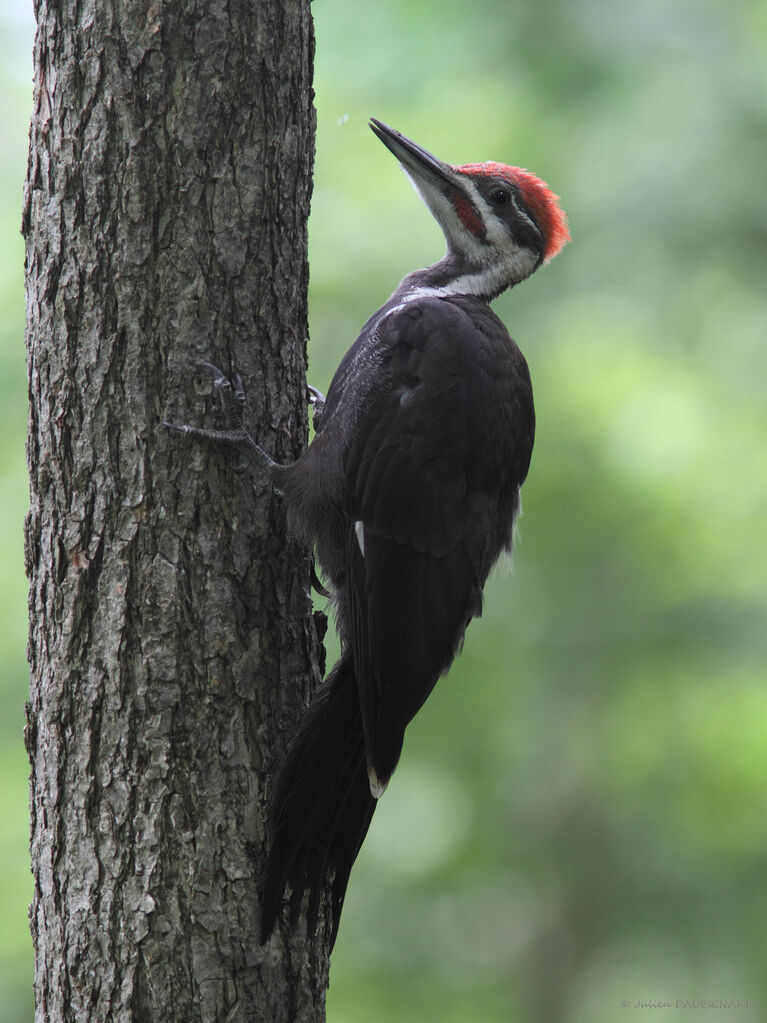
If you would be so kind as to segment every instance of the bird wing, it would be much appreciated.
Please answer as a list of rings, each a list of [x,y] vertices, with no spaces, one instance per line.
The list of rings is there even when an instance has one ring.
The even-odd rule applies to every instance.
[[[410,302],[388,314],[377,328],[378,370],[361,406],[344,463],[345,486],[352,515],[347,538],[347,570],[352,646],[371,775],[385,784],[397,763],[405,728],[455,655],[469,620],[481,613],[482,586],[502,547],[509,547],[520,487],[530,460],[534,424],[531,387],[526,363],[499,320],[480,302],[472,313],[455,301],[428,299]]]

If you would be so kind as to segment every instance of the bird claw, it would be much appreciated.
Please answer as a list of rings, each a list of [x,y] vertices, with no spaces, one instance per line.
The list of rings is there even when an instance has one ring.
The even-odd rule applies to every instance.
[[[214,386],[219,394],[229,430],[231,432],[240,432],[245,433],[244,424],[244,414],[246,403],[246,398],[242,378],[236,370],[230,380],[220,369],[210,362],[200,362],[197,366],[198,370],[206,373],[212,377]]]
[[[218,387],[225,386],[230,386],[230,382],[219,368],[210,362],[202,361],[197,364],[197,370],[205,372],[213,378],[214,385]]]
[[[316,568],[316,564],[314,559],[312,559],[311,566],[311,585],[319,595],[325,598],[331,598],[332,595],[328,589],[324,586],[319,577]]]
[[[326,399],[324,394],[311,385],[307,385],[307,399],[312,411],[312,424],[316,432],[319,427],[325,407]]]
[[[246,400],[243,382],[240,374],[235,371],[231,379],[212,363],[201,362],[196,365],[198,370],[210,376],[219,395],[228,427],[223,430],[214,430],[162,420],[163,425],[172,430],[200,438],[236,445],[247,445],[253,450],[255,458],[268,469],[276,463],[254,441],[245,428],[244,419]]]

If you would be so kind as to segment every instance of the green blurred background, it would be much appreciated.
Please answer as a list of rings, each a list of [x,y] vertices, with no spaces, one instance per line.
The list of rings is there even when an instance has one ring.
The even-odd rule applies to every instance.
[[[372,113],[454,163],[497,159],[535,169],[564,199],[574,240],[550,267],[495,304],[530,362],[540,423],[512,574],[499,568],[487,588],[485,617],[470,628],[463,656],[409,730],[402,761],[355,869],[332,968],[329,1023],[582,1023],[767,1019],[765,928],[767,917],[767,260],[767,8],[762,0],[644,0],[631,4],[602,0],[479,0],[463,5],[407,0],[365,6],[353,0],[316,0],[318,148],[311,232],[311,382],[323,389],[360,325],[407,271],[441,256],[442,238],[390,156],[365,127]],[[32,18],[13,0],[0,7],[0,111],[5,129],[0,158],[0,701],[0,1020],[25,1023],[32,1019],[26,759],[22,747],[26,614],[21,532],[27,497],[24,462],[23,252],[19,229],[31,88]],[[685,999],[748,1000],[742,1009],[676,1009]],[[638,1001],[672,1007],[634,1008]]]

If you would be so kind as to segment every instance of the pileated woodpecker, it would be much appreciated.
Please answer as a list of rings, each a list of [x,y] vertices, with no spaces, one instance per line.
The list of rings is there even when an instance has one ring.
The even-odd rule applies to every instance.
[[[278,465],[245,433],[238,408],[244,399],[239,378],[233,384],[207,363],[236,423],[230,432],[175,427],[188,433],[249,443],[283,495],[291,524],[313,546],[333,597],[343,653],[312,701],[276,780],[272,801],[270,853],[262,892],[262,938],[272,932],[288,885],[294,923],[306,891],[309,928],[315,927],[325,883],[332,877],[331,911],[334,942],[351,868],[366,835],[376,805],[399,761],[405,730],[456,655],[470,621],[481,614],[483,585],[501,552],[511,548],[521,486],[527,474],[534,438],[533,394],[526,360],[488,303],[554,257],[569,239],[566,217],[549,187],[528,171],[497,163],[450,166],[375,118],[370,127],[401,164],[445,234],[448,252],[436,265],[409,273],[382,307],[372,315],[338,367],[325,400],[313,391],[316,437],[293,465]]]

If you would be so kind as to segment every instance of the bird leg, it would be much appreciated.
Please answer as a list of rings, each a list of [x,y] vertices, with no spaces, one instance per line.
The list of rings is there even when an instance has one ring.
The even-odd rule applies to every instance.
[[[256,459],[264,468],[270,469],[278,464],[253,440],[244,425],[244,414],[246,399],[242,379],[237,372],[230,381],[213,363],[201,362],[197,367],[212,377],[214,386],[219,394],[228,429],[214,430],[162,420],[163,425],[172,430],[191,436],[233,445],[245,445],[251,449]]]
[[[202,362],[197,367],[212,377],[214,386],[219,394],[228,429],[218,430],[204,428],[162,420],[165,427],[189,436],[234,445],[244,445],[250,448],[259,464],[268,470],[279,467],[277,463],[254,441],[244,426],[244,416],[246,397],[241,377],[236,371],[231,381],[212,363]],[[311,385],[307,385],[308,401],[313,410],[313,426],[317,429],[325,403],[325,396]],[[311,560],[311,585],[322,596],[328,598],[332,595],[322,584],[317,575],[314,558]]]

